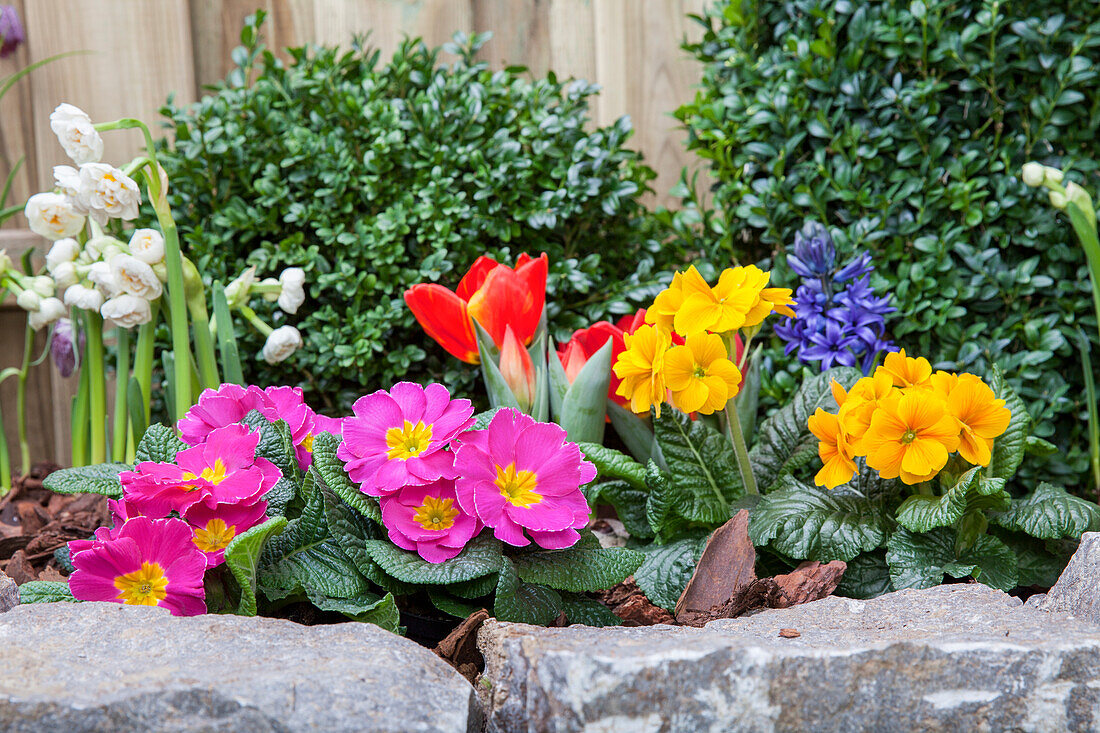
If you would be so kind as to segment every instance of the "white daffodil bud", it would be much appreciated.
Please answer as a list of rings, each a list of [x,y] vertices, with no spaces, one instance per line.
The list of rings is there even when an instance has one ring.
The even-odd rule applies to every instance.
[[[85,310],[98,312],[104,303],[104,296],[96,289],[80,284],[74,284],[65,291],[64,298],[64,304]]]
[[[55,292],[55,284],[53,278],[46,276],[38,276],[30,279],[29,287],[42,297],[47,298],[53,296]]]
[[[121,327],[128,329],[151,321],[151,308],[148,300],[131,294],[122,294],[103,303],[100,310],[102,317]]]
[[[230,308],[234,308],[246,303],[249,295],[250,290],[255,281],[255,267],[249,267],[225,287],[225,293],[227,302]]]
[[[56,241],[46,255],[46,266],[48,271],[53,272],[57,265],[61,263],[70,263],[74,261],[80,253],[80,247],[77,241],[71,238],[64,238]]]
[[[1024,183],[1030,187],[1037,187],[1043,184],[1046,176],[1043,166],[1037,162],[1032,161],[1024,164],[1021,172],[1021,176]]]
[[[88,115],[80,109],[72,105],[63,103],[56,108],[50,116],[50,125],[68,156],[77,164],[97,163],[103,156],[103,141]]]
[[[28,288],[17,295],[16,300],[17,305],[25,311],[32,312],[39,310],[41,304],[42,298],[39,294],[32,289]]]
[[[112,297],[116,295],[120,292],[120,285],[117,280],[115,273],[108,263],[100,261],[92,264],[89,269],[88,275],[88,279],[95,285],[108,297]]]
[[[137,217],[141,199],[139,187],[135,181],[113,166],[101,163],[89,163],[80,167],[81,197],[86,203],[90,211],[90,215],[103,227],[109,218],[131,220]]]
[[[304,302],[305,298],[304,288],[305,274],[303,268],[291,267],[285,269],[280,275],[279,280],[282,285],[282,290],[277,300],[278,305],[285,313],[295,314]]]
[[[164,260],[165,252],[164,240],[162,234],[154,229],[137,229],[133,233],[129,243],[130,254],[149,265],[156,265]]]
[[[110,265],[120,291],[149,300],[159,298],[163,290],[162,285],[150,265],[131,255],[117,254],[110,259]]]
[[[52,276],[56,283],[57,288],[63,290],[72,286],[77,283],[79,279],[75,264],[72,262],[59,262],[51,271]]]
[[[67,197],[61,194],[49,192],[36,194],[27,201],[24,212],[32,230],[37,234],[53,241],[74,236],[84,227],[85,219],[74,207]]]
[[[1055,184],[1061,184],[1065,176],[1061,170],[1048,166],[1044,166],[1045,182]]]
[[[92,238],[87,241],[84,246],[84,252],[92,261],[104,259],[104,252],[110,248],[117,245],[116,239],[108,235],[101,235]]]
[[[38,330],[43,327],[58,320],[67,314],[67,309],[60,299],[54,298],[47,298],[42,300],[39,310],[35,312],[30,313],[28,317],[28,322],[33,330]]]
[[[53,171],[55,186],[62,194],[66,196],[77,212],[86,216],[89,212],[87,204],[83,197],[79,170],[70,166],[54,166]]]
[[[279,280],[271,277],[263,279],[259,284],[263,286],[273,288],[272,292],[265,291],[261,293],[263,299],[267,302],[276,302],[279,298],[282,286]]]
[[[288,358],[298,349],[302,347],[303,341],[300,333],[296,327],[285,325],[276,329],[269,335],[261,352],[261,357],[269,364],[274,365]]]
[[[1057,209],[1064,210],[1067,203],[1067,199],[1063,192],[1051,190],[1049,193],[1049,199],[1052,206]]]

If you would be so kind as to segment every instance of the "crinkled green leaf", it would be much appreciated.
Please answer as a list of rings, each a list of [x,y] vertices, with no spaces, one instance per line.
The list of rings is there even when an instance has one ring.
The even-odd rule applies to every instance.
[[[234,537],[226,548],[225,555],[225,563],[236,580],[241,590],[241,597],[237,612],[238,615],[253,616],[257,615],[257,575],[260,557],[265,544],[270,537],[283,531],[287,524],[287,519],[279,515]]]
[[[1010,590],[1017,585],[1018,569],[1016,555],[1001,540],[989,535],[982,535],[971,548],[960,555],[956,555],[957,533],[950,528],[940,527],[928,532],[916,534],[902,527],[888,540],[886,560],[889,565],[892,583],[895,589],[934,587],[942,583],[945,573],[957,578],[972,576],[981,582],[1002,590]]]
[[[111,498],[121,498],[122,488],[118,475],[124,471],[133,470],[133,466],[123,463],[104,463],[92,465],[58,470],[51,473],[43,480],[43,486],[56,493],[65,494],[88,493],[102,494]]]
[[[313,461],[311,469],[316,471],[318,477],[334,494],[342,499],[345,503],[376,522],[382,523],[381,513],[376,499],[363,493],[360,489],[347,475],[344,464],[336,455],[341,441],[339,437],[326,432],[321,432],[314,436],[313,449]]]
[[[546,626],[556,618],[565,608],[561,597],[555,590],[545,586],[525,583],[521,581],[511,561],[506,557],[502,557],[499,577],[494,606],[494,615],[498,620]]]
[[[402,582],[386,574],[371,556],[366,547],[366,541],[384,539],[384,533],[373,522],[348,505],[326,486],[322,486],[321,491],[325,506],[326,518],[330,531],[344,552],[366,578],[387,591],[396,595],[405,595],[416,591],[416,585]]]
[[[72,595],[67,582],[53,581],[31,581],[22,584],[18,588],[19,600],[21,604],[64,602],[79,602]]]
[[[872,598],[895,590],[891,583],[890,569],[887,564],[884,551],[880,549],[872,552],[863,553],[847,562],[847,567],[836,590],[837,595],[860,599]]]
[[[188,447],[177,435],[174,429],[159,423],[156,423],[148,427],[135,449],[135,462],[139,463],[148,461],[162,463],[174,463],[178,452]]]
[[[925,532],[937,527],[953,526],[969,511],[982,511],[990,509],[1002,509],[1008,506],[1011,497],[1005,489],[1005,479],[983,479],[981,467],[974,467],[960,477],[955,485],[939,496],[919,494],[908,497],[897,510],[897,523],[915,532]]]
[[[1006,511],[990,514],[991,521],[1007,529],[1022,532],[1041,539],[1076,538],[1086,531],[1100,531],[1100,508],[1094,503],[1069,494],[1065,489],[1043,482],[1036,490],[1021,499],[1013,500]]]
[[[590,532],[572,547],[559,550],[543,550],[516,555],[511,559],[521,580],[571,592],[587,592],[610,588],[631,575],[641,564],[644,558],[640,552],[624,548],[602,548]]]
[[[1027,446],[1027,440],[1031,419],[1024,403],[1008,383],[1001,371],[994,365],[990,386],[998,398],[1006,400],[1005,407],[1011,411],[1010,422],[1005,432],[995,439],[988,474],[994,478],[1010,479],[1014,476],[1024,456]]]
[[[706,545],[707,536],[687,538],[663,545],[653,544],[637,548],[645,555],[642,565],[634,572],[635,582],[651,602],[672,612],[691,577]]]
[[[427,588],[429,598],[434,606],[440,611],[456,618],[463,619],[480,609],[482,606],[454,596],[442,590],[440,585]]]
[[[674,510],[686,519],[695,522],[710,524],[721,524],[730,518],[729,504],[744,494],[732,447],[725,437],[701,420],[691,420],[687,415],[675,410],[666,410],[654,423],[655,436],[669,470],[669,478]]]
[[[619,451],[594,443],[580,443],[579,446],[585,458],[596,466],[599,479],[604,480],[618,479],[626,482],[633,488],[645,492],[647,488],[645,479],[646,467]]]
[[[1043,588],[1050,588],[1056,583],[1073,553],[1072,548],[1064,550],[1057,543],[1040,540],[1022,533],[1003,530],[997,530],[997,537],[1009,547],[1017,557],[1018,567],[1018,585],[1022,587],[1035,586]]]
[[[581,595],[565,594],[562,600],[568,623],[597,627],[618,626],[622,625],[622,619],[615,615],[607,606],[595,599]]]
[[[492,409],[479,413],[474,416],[475,421],[470,430],[484,430],[488,428],[492,420],[501,408],[492,408]]]
[[[482,597],[491,594],[495,589],[498,582],[497,574],[493,573],[472,580],[449,584],[444,588],[450,593],[461,598],[468,599],[473,599]]]
[[[364,545],[371,557],[386,573],[403,582],[419,584],[442,585],[475,579],[499,571],[502,558],[500,543],[488,532],[484,532],[471,541],[460,554],[453,558],[440,563],[431,563],[419,557],[416,553],[403,550],[387,540],[365,540]]]
[[[657,537],[666,541],[676,536],[689,526],[689,522],[675,512],[677,498],[669,475],[660,469],[655,462],[649,461],[646,477],[649,494],[646,504],[646,520]]]
[[[590,500],[590,505],[594,506],[598,503],[608,504],[614,508],[618,518],[632,537],[643,539],[653,538],[654,534],[647,520],[647,507],[650,493],[645,490],[636,490],[624,481],[611,481],[593,486],[596,496]]]
[[[859,495],[807,485],[787,475],[760,502],[750,515],[748,533],[756,546],[766,545],[791,558],[820,561],[849,560],[861,553],[875,549],[885,540],[890,522],[879,502]]]
[[[754,476],[761,493],[776,489],[782,479],[815,459],[818,451],[818,440],[808,429],[808,420],[819,407],[833,413],[838,409],[831,392],[831,383],[835,380],[848,389],[863,375],[859,370],[849,367],[837,367],[805,380],[789,402],[760,425],[749,456]]]
[[[388,593],[383,597],[367,592],[351,598],[335,598],[316,593],[309,593],[308,597],[311,603],[321,610],[340,613],[354,621],[373,624],[397,634],[400,623],[399,612],[392,594]]]

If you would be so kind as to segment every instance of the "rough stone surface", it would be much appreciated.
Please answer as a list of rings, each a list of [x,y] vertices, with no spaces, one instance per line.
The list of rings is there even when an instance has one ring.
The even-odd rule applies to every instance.
[[[15,582],[0,570],[0,613],[4,613],[19,604],[19,595],[18,588]]]
[[[10,733],[57,731],[477,731],[480,725],[476,697],[469,683],[427,649],[366,623],[305,627],[284,620],[210,615],[176,619],[161,609],[100,603],[20,605],[0,618],[0,730]]]
[[[540,629],[523,625],[488,622],[481,631],[480,644],[487,663],[484,699],[490,731],[781,731],[1100,730],[1100,626],[1023,606],[1019,600],[985,586],[958,584],[921,591],[901,591],[865,602],[833,597],[783,610],[768,610],[749,617],[715,621],[703,629],[666,627]],[[781,629],[796,629],[797,638],[781,638]]]
[[[1038,608],[1049,611],[1064,612],[1076,617],[1100,624],[1100,533],[1090,532],[1083,534],[1079,546],[1055,585],[1038,604]]]

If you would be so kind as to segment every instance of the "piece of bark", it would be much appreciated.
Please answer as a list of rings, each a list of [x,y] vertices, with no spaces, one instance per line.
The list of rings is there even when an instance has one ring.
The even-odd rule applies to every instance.
[[[450,664],[472,684],[475,684],[477,676],[484,668],[484,660],[477,646],[477,633],[482,624],[490,617],[486,609],[480,609],[469,616],[433,649],[435,653]]]
[[[62,574],[53,566],[47,566],[38,576],[38,581],[61,582],[67,582],[67,577]]]
[[[756,579],[755,570],[756,553],[748,534],[748,511],[743,509],[711,535],[693,574],[675,607],[675,617],[679,622],[695,625],[700,615],[708,615],[712,609],[722,607]]]
[[[632,575],[625,580],[607,590],[596,592],[595,596],[616,615],[623,620],[623,626],[647,626],[659,624],[675,624],[675,619],[667,610],[653,604],[635,582]]]
[[[37,579],[37,573],[22,550],[14,553],[7,563],[4,568],[4,572],[15,581],[17,585],[21,585],[27,582],[33,581]]]
[[[779,630],[779,637],[786,638],[796,638],[800,637],[800,633],[796,629],[790,628],[784,628]]]
[[[836,560],[828,563],[809,561],[802,563],[788,574],[774,576],[774,580],[780,591],[780,596],[774,608],[784,608],[825,598],[834,592],[846,570],[846,562]]]

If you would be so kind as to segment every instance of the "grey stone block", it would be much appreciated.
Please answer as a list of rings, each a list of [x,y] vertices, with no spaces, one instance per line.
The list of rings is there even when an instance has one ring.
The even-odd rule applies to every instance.
[[[478,639],[487,661],[485,703],[490,731],[693,731],[891,731],[990,730],[1055,731],[1100,729],[1100,626],[1023,606],[1019,600],[982,585],[950,585],[921,591],[902,591],[867,601],[836,598],[709,624],[705,629],[664,627],[540,629],[524,625],[489,622]],[[780,629],[797,629],[798,638],[780,638]]]
[[[4,572],[0,571],[0,614],[8,611],[20,603],[18,587],[14,580],[7,576]]]
[[[1043,610],[1055,612],[1064,612],[1076,617],[1100,624],[1100,533],[1090,532],[1083,534],[1079,546],[1056,583],[1037,606]]]
[[[467,733],[481,727],[476,696],[469,683],[427,649],[372,625],[351,623],[306,628],[284,620],[211,615],[177,619],[161,609],[101,603],[24,604],[0,616],[0,729],[9,733],[62,731],[407,731]]]

